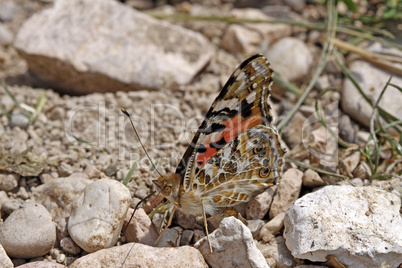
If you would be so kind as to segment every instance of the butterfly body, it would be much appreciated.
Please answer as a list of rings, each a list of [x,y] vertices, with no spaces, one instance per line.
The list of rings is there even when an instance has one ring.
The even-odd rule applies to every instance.
[[[186,213],[196,215],[208,214],[212,215],[218,213],[223,208],[231,207],[250,200],[250,198],[261,190],[279,183],[283,164],[283,156],[284,152],[279,135],[273,125],[268,102],[270,86],[273,73],[266,59],[260,55],[256,55],[243,62],[234,72],[212,105],[176,170],[176,173],[160,177],[156,182],[163,194],[169,201],[178,206]]]

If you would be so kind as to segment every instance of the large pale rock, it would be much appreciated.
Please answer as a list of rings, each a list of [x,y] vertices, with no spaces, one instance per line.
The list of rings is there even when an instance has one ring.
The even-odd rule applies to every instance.
[[[208,267],[200,252],[196,249],[190,246],[186,246],[175,248],[158,248],[145,245],[138,243],[130,243],[122,246],[105,249],[89,254],[78,259],[71,264],[69,268],[94,267],[139,267],[137,268],[146,267],[192,267],[196,268],[201,267]]]
[[[388,80],[392,76],[391,84],[400,85],[402,84],[402,77],[387,71],[362,60],[355,60],[348,67],[356,79],[364,93],[374,102],[376,102]],[[341,102],[343,110],[353,118],[368,127],[373,110],[369,104],[362,96],[351,81],[345,78],[342,90],[342,97]],[[399,90],[391,86],[388,86],[379,104],[380,107],[400,120],[402,120],[402,95]],[[375,43],[366,49],[372,52],[377,52],[383,54],[391,52],[383,49],[379,43]],[[395,50],[391,51],[395,53],[395,58],[402,56],[402,52]],[[401,68],[402,64],[399,64],[399,68]]]
[[[157,20],[150,17],[127,6],[112,0],[57,0],[53,7],[39,12],[26,21],[18,33],[14,44],[23,58],[27,60],[30,71],[47,84],[78,93],[102,92],[111,91],[126,91],[144,89],[174,88],[178,85],[189,83],[200,70],[206,66],[212,55],[213,50],[211,45],[203,35],[165,21]]]
[[[206,236],[197,242],[194,246],[199,249],[206,260],[211,267],[269,267],[265,260],[264,256],[262,254],[257,248],[250,231],[241,221],[233,217],[229,217],[223,219],[218,229],[209,235],[213,252],[214,253],[210,253],[209,243]]]
[[[73,201],[72,212],[68,224],[68,230],[75,243],[88,252],[93,252],[100,249],[111,247],[116,244],[126,215],[131,201],[131,196],[128,188],[119,182],[108,179],[102,179],[92,183],[86,187],[81,195]]]
[[[290,81],[294,81],[300,79],[308,74],[313,62],[313,56],[310,50],[307,45],[298,39],[291,37],[286,37],[274,43],[267,51],[266,55],[270,62],[273,69],[284,77]]]
[[[284,173],[281,181],[278,187],[273,200],[271,206],[269,213],[269,217],[272,219],[281,213],[286,211],[291,205],[299,196],[301,189],[303,172],[297,169],[291,168]]]
[[[398,197],[390,193],[374,187],[328,186],[320,190],[304,196],[296,201],[292,207],[287,211],[285,218],[285,229],[284,236],[286,240],[286,244],[296,258],[322,262],[326,261],[326,257],[331,255],[348,267],[364,268],[371,267],[397,267],[402,261],[402,219],[399,212],[401,202]]]
[[[4,247],[9,257],[20,258],[32,258],[42,256],[50,251],[56,239],[56,228],[51,216],[44,206],[34,203],[26,203],[22,208],[15,211],[8,217],[0,228],[0,244]]]
[[[69,176],[70,177],[53,179],[48,181],[44,184],[32,189],[33,197],[34,201],[40,203],[48,209],[54,219],[58,219],[63,218],[70,216],[71,210],[71,205],[73,201],[83,190],[86,186],[93,181],[89,180],[87,175],[83,173],[74,173]]]
[[[23,264],[18,266],[20,268],[63,268],[67,267],[63,265],[58,263],[47,261],[34,261],[36,262],[31,262]]]

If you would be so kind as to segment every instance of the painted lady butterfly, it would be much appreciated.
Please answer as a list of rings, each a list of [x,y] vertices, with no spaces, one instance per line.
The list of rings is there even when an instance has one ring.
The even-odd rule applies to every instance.
[[[260,190],[278,184],[281,178],[281,172],[284,162],[283,156],[284,152],[278,132],[272,124],[271,108],[268,102],[273,73],[267,60],[262,55],[255,55],[246,60],[236,69],[215,100],[177,168],[176,173],[160,177],[155,182],[159,187],[163,195],[174,205],[168,224],[170,224],[176,206],[181,208],[185,213],[196,215],[204,215],[204,221],[206,225],[206,214],[212,215],[224,212],[228,208],[247,201]],[[212,253],[211,243],[210,248]]]

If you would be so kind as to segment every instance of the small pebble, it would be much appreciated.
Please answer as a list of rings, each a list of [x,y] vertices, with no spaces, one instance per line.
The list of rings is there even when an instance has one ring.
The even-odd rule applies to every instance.
[[[18,186],[18,182],[20,177],[19,175],[14,173],[10,173],[0,172],[0,190],[7,191],[5,192],[11,191]]]
[[[11,118],[10,126],[24,128],[26,128],[29,122],[29,118],[26,115],[14,110],[12,113]]]
[[[181,239],[180,242],[180,246],[188,245],[190,244],[194,234],[194,231],[190,230],[184,230],[182,233]]]
[[[78,254],[82,251],[81,250],[78,245],[75,244],[73,240],[69,237],[65,237],[60,240],[60,245],[64,252],[74,255]]]

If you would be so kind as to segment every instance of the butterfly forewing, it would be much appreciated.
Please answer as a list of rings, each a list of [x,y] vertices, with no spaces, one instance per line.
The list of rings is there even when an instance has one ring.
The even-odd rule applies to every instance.
[[[256,55],[243,62],[235,71],[223,88],[221,92],[212,105],[194,139],[183,158],[182,163],[187,163],[185,170],[179,164],[178,171],[184,173],[183,180],[184,188],[189,191],[202,180],[202,175],[209,171],[206,166],[214,165],[217,159],[216,154],[224,148],[229,148],[228,144],[234,145],[232,141],[248,130],[256,126],[261,125],[270,126],[272,119],[270,112],[270,108],[267,102],[269,94],[269,86],[272,81],[272,71],[266,59],[262,56]],[[237,159],[238,165],[245,165],[241,161],[244,157]],[[241,154],[241,152],[235,151],[234,156]]]

